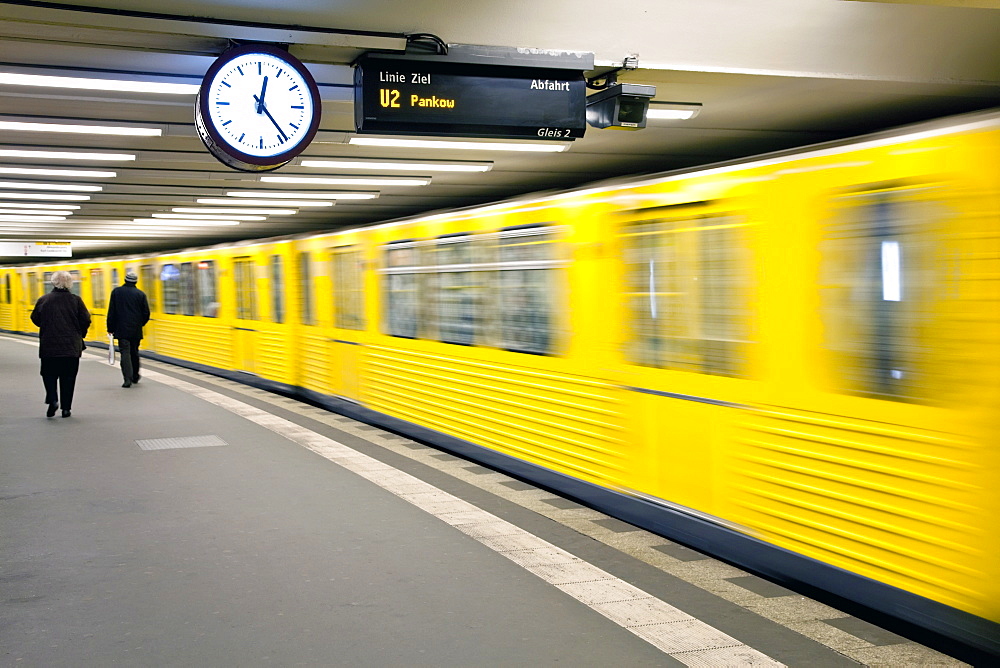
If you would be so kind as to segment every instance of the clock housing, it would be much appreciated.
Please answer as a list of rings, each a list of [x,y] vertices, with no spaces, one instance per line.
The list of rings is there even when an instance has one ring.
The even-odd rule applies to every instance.
[[[270,44],[246,44],[226,51],[210,67],[203,80],[196,102],[196,126],[200,137],[213,156],[229,167],[242,171],[259,172],[277,169],[303,151],[315,136],[321,118],[321,104],[317,86],[309,71],[300,61],[285,50]]]

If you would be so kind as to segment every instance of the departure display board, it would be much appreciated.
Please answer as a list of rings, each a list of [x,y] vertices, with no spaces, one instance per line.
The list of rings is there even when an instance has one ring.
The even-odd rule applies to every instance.
[[[359,61],[355,70],[355,116],[357,132],[363,134],[454,136],[463,137],[569,140],[583,137],[586,126],[586,86],[583,73],[571,70],[440,62],[369,54]]]

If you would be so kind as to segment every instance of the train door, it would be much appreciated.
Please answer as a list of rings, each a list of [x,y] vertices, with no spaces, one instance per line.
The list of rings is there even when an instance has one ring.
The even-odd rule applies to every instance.
[[[333,317],[333,335],[330,340],[331,377],[334,394],[357,401],[361,398],[359,377],[363,351],[362,335],[365,328],[364,301],[364,261],[362,249],[356,244],[334,248],[330,257],[330,274],[332,282]]]
[[[138,273],[139,281],[136,286],[146,294],[151,316],[150,321],[144,329],[143,333],[144,337],[142,347],[149,351],[157,351],[157,320],[159,313],[159,299],[157,291],[156,270],[152,263],[140,266]],[[115,266],[112,270],[112,289],[122,284],[123,276]],[[125,271],[135,271],[133,267],[128,267]]]
[[[753,309],[756,282],[751,259],[756,225],[744,202],[722,198],[635,211],[621,224],[619,242],[623,259],[625,384],[632,393],[635,460],[645,462],[636,479],[642,490],[674,503],[718,516],[722,507],[716,491],[721,474],[718,458],[743,405],[754,400],[757,389],[751,374],[755,357]]]
[[[0,280],[0,329],[11,331],[15,330],[15,319],[14,314],[15,310],[15,306],[12,299],[12,270],[6,270],[3,274]]]
[[[256,374],[256,346],[258,326],[258,310],[256,298],[255,260],[251,256],[235,257],[233,266],[236,308],[235,321],[233,327],[234,361],[235,369]]]
[[[86,337],[92,340],[107,340],[105,331],[108,299],[107,279],[105,269],[100,267],[92,267],[89,272],[92,326]]]
[[[289,326],[289,313],[286,288],[289,244],[276,244],[263,250],[255,273],[264,279],[260,286],[258,307],[260,311],[253,348],[255,353],[254,373],[283,384],[291,385],[296,382],[295,369],[298,363],[298,348],[293,338],[293,328]]]

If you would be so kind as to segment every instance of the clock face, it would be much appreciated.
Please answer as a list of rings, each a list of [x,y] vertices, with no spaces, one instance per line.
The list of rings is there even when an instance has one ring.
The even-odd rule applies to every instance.
[[[196,122],[201,137],[213,155],[229,166],[246,171],[267,171],[281,166],[303,150],[314,136],[320,120],[319,90],[305,66],[287,52],[269,45],[246,45],[227,51],[210,68],[204,79],[197,101]]]

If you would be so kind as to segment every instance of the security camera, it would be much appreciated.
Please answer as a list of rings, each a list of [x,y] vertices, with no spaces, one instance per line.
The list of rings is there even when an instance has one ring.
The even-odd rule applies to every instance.
[[[614,83],[607,88],[587,97],[587,123],[596,128],[608,128],[628,130],[636,130],[646,127],[646,114],[650,99],[656,95],[656,86],[624,83]]]

